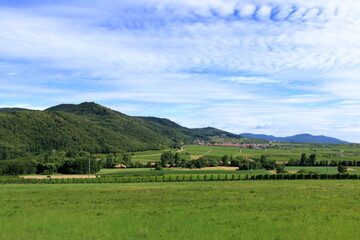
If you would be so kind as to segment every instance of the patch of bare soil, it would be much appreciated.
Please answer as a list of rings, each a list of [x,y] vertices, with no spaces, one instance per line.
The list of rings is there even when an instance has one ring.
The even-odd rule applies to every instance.
[[[184,152],[186,150],[184,148],[180,148],[182,149],[175,151],[178,152]]]
[[[236,170],[239,168],[237,167],[228,167],[221,166],[217,167],[207,167],[200,169],[203,170],[227,170],[231,171]]]
[[[357,169],[351,168],[347,168],[348,171],[359,171]]]
[[[196,160],[200,158],[202,156],[198,155],[190,155],[190,159],[192,160]]]
[[[70,178],[96,178],[96,175],[31,175],[27,176],[19,176],[26,179],[44,179],[49,178],[53,179]]]
[[[239,168],[237,167],[226,167],[221,166],[217,167],[207,167],[199,169],[200,168],[192,169],[195,170],[226,170],[231,171],[236,170]],[[178,168],[180,169],[176,169],[178,170],[191,171],[191,169],[183,168]]]
[[[269,170],[268,172],[271,174],[276,174],[276,170]]]

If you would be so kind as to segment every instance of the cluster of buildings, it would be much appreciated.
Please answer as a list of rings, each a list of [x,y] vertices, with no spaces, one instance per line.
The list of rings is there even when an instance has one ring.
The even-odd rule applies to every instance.
[[[213,143],[205,142],[201,140],[195,140],[195,144],[196,144],[204,146],[219,146],[236,147],[249,148],[253,149],[266,148],[268,148],[272,146],[269,144],[265,144],[247,143]]]

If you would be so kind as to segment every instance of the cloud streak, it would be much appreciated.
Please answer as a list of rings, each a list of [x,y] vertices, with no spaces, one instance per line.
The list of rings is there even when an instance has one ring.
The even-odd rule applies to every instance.
[[[198,0],[112,1],[108,0],[44,1],[0,1],[0,102],[31,103],[34,107],[68,102],[94,101],[128,111],[134,115],[151,114],[176,119],[185,125],[194,127],[212,125],[226,128],[238,133],[251,130],[278,135],[306,132],[342,137],[347,140],[360,141],[358,128],[346,126],[355,126],[359,115],[353,112],[358,109],[360,54],[358,47],[360,40],[360,2],[352,0],[343,1],[257,0],[236,1],[232,0]],[[304,121],[299,121],[299,114],[307,115]]]

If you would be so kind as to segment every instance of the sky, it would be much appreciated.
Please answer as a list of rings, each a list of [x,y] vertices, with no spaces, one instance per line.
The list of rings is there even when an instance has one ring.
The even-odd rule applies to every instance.
[[[0,107],[20,107],[40,109],[63,103],[95,102],[132,116],[149,116],[164,117],[190,128],[211,126],[235,133],[250,132],[286,136],[302,133],[330,136],[353,142],[360,142],[360,1],[354,0],[242,0],[120,0],[0,0]]]

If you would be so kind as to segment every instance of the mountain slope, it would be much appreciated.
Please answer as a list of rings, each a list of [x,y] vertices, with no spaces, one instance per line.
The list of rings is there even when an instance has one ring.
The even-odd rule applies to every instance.
[[[286,137],[277,137],[270,135],[258,134],[244,133],[239,135],[252,138],[258,138],[266,140],[277,141],[282,142],[286,142],[307,143],[348,143],[348,142],[335,138],[325,136],[321,135],[319,136],[315,136],[308,134],[300,134],[292,136]]]
[[[110,129],[102,127],[91,121],[73,114],[62,112],[22,111],[20,112],[10,112],[0,113],[0,159],[12,158],[25,156],[28,154],[37,154],[47,150],[62,150],[66,151],[70,150],[85,151],[96,153],[139,150],[157,147],[154,143],[142,142],[124,135],[118,134]]]
[[[6,111],[0,112],[0,159],[11,159],[40,153],[50,150],[70,151],[68,150],[84,151],[95,153],[122,152],[123,151],[137,151],[155,149],[162,149],[170,147],[179,147],[184,144],[191,144],[196,138],[207,140],[206,136],[190,129],[181,126],[169,120],[151,117],[132,117],[118,112],[94,103],[90,103],[86,102],[78,105],[70,104],[64,104],[52,107],[44,111]]]
[[[71,113],[82,117],[92,121],[105,128],[110,129],[118,134],[125,135],[138,141],[151,143],[159,148],[175,145],[181,145],[185,143],[190,143],[195,140],[196,137],[203,137],[203,136],[192,134],[191,130],[183,127],[169,120],[151,117],[132,117],[91,102],[86,102],[78,105],[70,104],[64,104],[52,107],[45,110],[51,112],[58,111]]]
[[[204,128],[195,128],[191,129],[193,130],[199,133],[199,134],[211,137],[216,136],[222,136],[230,138],[241,138],[243,137],[236,134],[231,133],[226,131],[211,127],[206,127]]]

